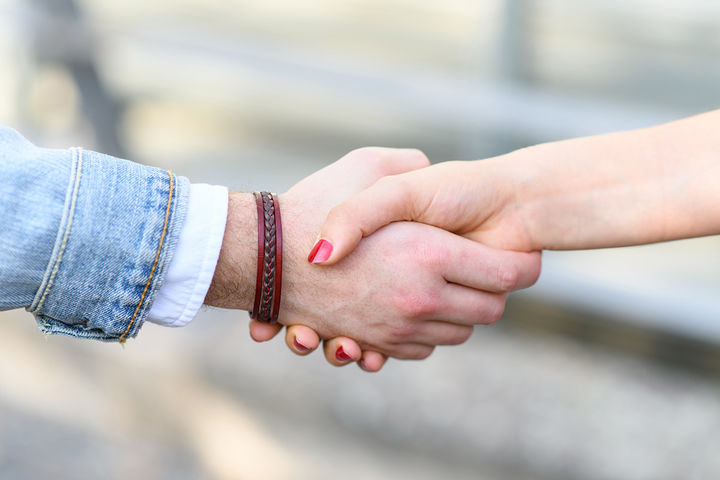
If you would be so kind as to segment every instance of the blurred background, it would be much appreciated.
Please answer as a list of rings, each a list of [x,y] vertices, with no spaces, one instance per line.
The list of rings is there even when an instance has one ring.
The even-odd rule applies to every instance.
[[[513,296],[501,323],[481,329],[462,347],[440,349],[424,363],[391,361],[380,374],[368,375],[356,368],[332,369],[318,353],[300,360],[279,340],[260,346],[249,340],[244,312],[205,311],[187,328],[172,330],[149,325],[126,347],[41,335],[27,312],[4,313],[0,327],[0,477],[4,479],[440,479],[720,479],[720,242],[716,237],[636,248],[547,254],[539,285]],[[583,0],[359,0],[267,1],[191,0],[0,0],[0,123],[13,126],[39,145],[59,147],[78,145],[169,169],[192,179],[247,190],[266,188],[280,191],[358,146],[421,147],[434,161],[483,158],[539,142],[646,126],[717,108],[720,104],[720,3],[710,0]]]

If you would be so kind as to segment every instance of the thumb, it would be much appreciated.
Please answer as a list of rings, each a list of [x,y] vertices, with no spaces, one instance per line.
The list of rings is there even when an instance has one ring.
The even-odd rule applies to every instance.
[[[414,220],[413,196],[415,191],[402,175],[384,177],[343,203],[331,209],[323,226],[318,240],[308,256],[308,262],[316,264],[333,265],[353,251],[362,238],[370,235],[382,227],[396,221]]]

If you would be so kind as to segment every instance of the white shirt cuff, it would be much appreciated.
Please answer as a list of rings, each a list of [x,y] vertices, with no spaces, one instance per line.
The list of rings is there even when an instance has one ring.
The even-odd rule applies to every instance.
[[[160,325],[172,327],[186,326],[196,315],[203,303],[213,277],[224,235],[228,208],[228,191],[225,187],[202,184],[191,184],[187,215],[178,240],[175,251],[164,280],[146,320]]]

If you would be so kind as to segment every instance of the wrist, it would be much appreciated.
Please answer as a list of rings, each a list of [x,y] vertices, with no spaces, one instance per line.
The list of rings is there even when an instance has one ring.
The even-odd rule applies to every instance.
[[[520,149],[494,159],[490,166],[494,173],[494,178],[504,186],[504,215],[511,218],[517,229],[521,232],[524,244],[522,250],[529,251],[541,250],[546,247],[546,239],[542,237],[551,218],[545,204],[548,198],[554,198],[555,194],[552,190],[556,186],[548,172],[547,162],[541,159],[546,155],[540,145]]]
[[[231,192],[229,196],[228,215],[222,245],[215,272],[204,302],[207,305],[223,308],[230,308],[248,310],[252,309],[254,299],[256,278],[257,248],[257,217],[255,200],[252,194],[241,192]]]
[[[533,162],[527,148],[500,156],[471,162],[473,170],[464,173],[464,179],[474,185],[467,190],[474,191],[475,197],[467,200],[471,204],[482,205],[476,213],[477,221],[469,226],[475,233],[470,237],[491,247],[519,251],[533,251],[541,249],[542,238],[537,235],[538,223],[544,220],[535,215],[536,206],[545,193],[541,189],[544,180],[539,179],[542,173]]]
[[[515,151],[505,156],[502,169],[513,198],[513,214],[516,224],[521,225],[526,238],[527,250],[551,249],[556,250],[579,249],[617,246],[641,243],[642,234],[649,229],[647,222],[643,222],[642,208],[635,200],[639,195],[645,198],[655,197],[655,192],[644,187],[648,182],[645,173],[628,164],[619,169],[610,159],[617,158],[618,153],[605,145],[605,137],[588,137],[590,138],[542,144]]]

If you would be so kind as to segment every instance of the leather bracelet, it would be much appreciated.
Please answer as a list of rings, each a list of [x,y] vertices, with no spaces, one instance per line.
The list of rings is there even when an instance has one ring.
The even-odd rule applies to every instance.
[[[258,215],[258,259],[255,296],[253,309],[250,313],[251,318],[268,323],[276,323],[279,312],[282,281],[282,233],[279,204],[276,195],[268,192],[255,192]]]
[[[283,258],[282,253],[283,242],[282,227],[279,204],[277,195],[272,195],[275,215],[276,237],[276,270],[275,277],[274,298],[272,304],[271,323],[277,323],[279,313],[282,285],[282,262]]]
[[[262,198],[259,192],[255,192],[254,195],[256,200],[258,224],[258,249],[257,266],[256,287],[253,307],[250,313],[250,318],[256,318],[258,310],[260,305],[262,280],[263,280],[264,252],[264,240],[265,236],[264,227],[264,212]]]

